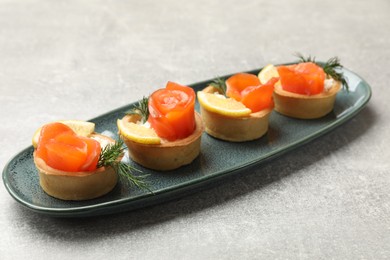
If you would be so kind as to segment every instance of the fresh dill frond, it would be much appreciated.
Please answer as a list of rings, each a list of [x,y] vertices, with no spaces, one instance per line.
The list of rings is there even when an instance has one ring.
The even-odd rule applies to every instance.
[[[120,140],[106,146],[102,149],[100,154],[97,166],[98,168],[106,166],[111,166],[117,162],[119,157],[123,154],[124,151],[123,142],[120,138]]]
[[[349,90],[349,87],[347,82],[343,74],[337,70],[340,69],[343,67],[340,63],[340,61],[338,57],[332,57],[334,58],[330,58],[323,66],[324,71],[327,75],[331,77],[337,81],[340,81],[344,87],[348,90]]]
[[[310,54],[308,57],[304,57],[301,53],[298,52],[294,55],[297,56],[299,58],[299,62],[301,63],[308,62],[312,62],[318,64],[315,61],[315,56],[312,57]]]
[[[120,163],[114,165],[113,167],[116,171],[121,177],[126,179],[130,184],[142,189],[147,190],[152,193],[153,193],[149,186],[146,182],[145,179],[148,175],[142,175],[136,176],[132,174],[134,171],[141,172],[141,171],[135,168],[128,164],[120,162]]]
[[[333,57],[329,59],[326,63],[322,63],[316,62],[315,57],[309,56],[305,58],[302,54],[298,53],[296,53],[296,55],[299,59],[299,63],[306,62],[312,62],[321,67],[322,67],[327,76],[331,77],[335,80],[341,82],[344,87],[345,87],[347,91],[349,90],[349,86],[347,81],[342,72],[338,71],[344,66],[342,66],[338,57]]]
[[[112,167],[119,176],[126,179],[130,184],[134,185],[139,188],[148,190],[150,193],[151,191],[145,180],[146,175],[138,176],[133,175],[134,172],[142,172],[128,164],[122,162],[118,159],[124,154],[124,145],[123,140],[120,139],[113,144],[108,145],[103,148],[100,154],[97,166],[98,168],[103,167]]]
[[[149,114],[148,103],[148,99],[147,97],[143,97],[142,100],[139,101],[138,104],[133,107],[133,108],[126,112],[126,114],[131,115],[139,115],[141,118],[141,122],[144,123],[148,120]]]
[[[209,85],[213,87],[218,89],[221,94],[226,95],[226,84],[225,80],[219,77],[215,79],[209,84]]]

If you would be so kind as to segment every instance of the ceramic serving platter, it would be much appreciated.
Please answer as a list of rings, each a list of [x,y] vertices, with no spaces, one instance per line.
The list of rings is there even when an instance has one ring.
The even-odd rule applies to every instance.
[[[3,171],[3,181],[7,190],[14,199],[32,211],[48,215],[62,217],[83,217],[109,214],[132,210],[170,200],[199,190],[237,173],[248,170],[253,166],[264,163],[298,147],[328,132],[341,125],[354,116],[366,105],[371,96],[371,88],[363,79],[351,71],[344,68],[342,70],[349,84],[349,91],[343,90],[337,95],[334,110],[329,114],[321,119],[309,120],[292,119],[281,115],[273,111],[270,117],[270,128],[266,135],[255,141],[239,143],[231,143],[213,138],[204,133],[202,137],[201,152],[200,156],[191,164],[169,172],[161,172],[149,170],[129,160],[127,161],[148,176],[147,181],[153,193],[138,189],[132,186],[124,180],[120,180],[112,192],[106,195],[96,199],[84,201],[62,201],[49,196],[40,188],[38,175],[33,162],[33,146],[28,147],[12,158],[5,167]],[[117,137],[116,120],[123,117],[126,112],[139,102],[135,102],[102,115],[91,120],[96,123],[96,131]],[[189,85],[196,91],[200,90],[207,86],[211,80]],[[248,71],[257,75],[259,70]],[[200,109],[197,103],[196,110]]]

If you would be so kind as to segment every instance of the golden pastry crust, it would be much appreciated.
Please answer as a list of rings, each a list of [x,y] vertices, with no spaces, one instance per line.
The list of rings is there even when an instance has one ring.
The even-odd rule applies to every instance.
[[[342,86],[340,82],[334,80],[333,84],[329,90],[316,95],[306,95],[298,94],[290,92],[283,90],[280,84],[275,84],[274,94],[273,94],[275,106],[275,111],[287,116],[302,119],[314,119],[322,117],[329,113],[333,110],[336,97],[337,93],[340,91]]]
[[[220,114],[213,112],[209,111],[201,106],[200,110],[205,127],[205,131],[212,136],[224,140],[234,142],[240,142],[249,141],[257,139],[261,137],[268,131],[269,123],[269,117],[273,109],[265,109],[255,113],[251,113],[249,116],[245,117],[236,118],[224,116]],[[217,92],[217,89],[211,86],[201,90],[207,93],[213,93]]]
[[[95,171],[89,172],[73,172],[71,173],[55,169],[47,165],[44,160],[35,156],[35,151],[34,154],[34,162],[38,170],[41,188],[48,194],[53,197],[64,200],[86,200],[99,197],[111,191],[115,186],[118,180],[118,176],[112,167],[103,167],[99,168]],[[99,141],[103,141],[107,143],[114,143],[114,140],[108,137],[97,134],[89,136]]]
[[[200,115],[195,112],[195,117],[196,127],[193,133],[189,136],[185,138],[170,142],[166,141],[159,144],[145,144],[136,142],[132,140],[128,139],[121,135],[121,137],[129,150],[129,155],[131,159],[143,166],[154,170],[165,171],[176,169],[184,165],[189,164],[200,154],[201,138],[204,128]],[[127,122],[137,123],[140,118],[136,115],[127,115],[121,119]]]

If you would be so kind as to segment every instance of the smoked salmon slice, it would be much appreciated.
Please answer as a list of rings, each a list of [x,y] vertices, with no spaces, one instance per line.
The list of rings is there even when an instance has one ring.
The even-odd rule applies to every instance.
[[[280,79],[276,78],[271,78],[266,84],[262,85],[258,77],[255,75],[247,73],[238,73],[226,79],[226,95],[244,104],[247,108],[251,109],[252,113],[260,111],[264,109],[273,107],[273,102],[272,95],[274,88],[275,83]]]
[[[295,65],[281,66],[277,67],[278,72],[280,77],[281,84],[283,89],[287,91],[299,94],[308,95],[314,95],[323,92],[324,88],[324,82],[326,78],[326,75],[323,69],[319,66],[312,62],[304,62],[306,63],[293,64]]]
[[[274,90],[274,86],[277,81],[278,83],[279,78],[271,78],[266,84],[252,87],[249,87],[245,89],[241,92],[242,98],[241,102],[247,107],[253,111],[251,113],[260,111],[269,108],[273,108],[274,104],[272,96]]]
[[[238,73],[226,79],[226,95],[229,97],[236,99],[237,101],[241,101],[242,96],[241,93],[243,90],[249,87],[253,87],[258,86],[261,84],[259,78],[255,75],[247,73]]]
[[[69,172],[92,171],[96,170],[101,150],[101,147],[99,142],[93,139],[85,137],[77,136],[73,130],[64,124],[57,122],[55,123],[48,124],[42,127],[36,152],[36,156],[45,161],[47,165],[55,169]]]
[[[167,139],[169,141],[173,141],[178,139],[182,139],[192,134],[195,129],[195,116],[194,112],[195,102],[195,93],[193,89],[173,82],[168,82],[166,88],[157,90],[151,94],[148,101],[149,115],[148,121],[159,137]]]

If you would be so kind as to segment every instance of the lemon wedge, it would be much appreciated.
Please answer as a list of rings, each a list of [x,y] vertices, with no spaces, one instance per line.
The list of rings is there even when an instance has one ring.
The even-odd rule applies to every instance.
[[[86,137],[92,134],[95,130],[95,124],[91,122],[84,121],[78,120],[63,120],[59,121],[56,121],[64,124],[70,127],[77,135]],[[37,147],[39,140],[40,133],[41,129],[41,127],[40,126],[35,132],[32,139],[32,143],[35,149]]]
[[[232,98],[227,98],[221,95],[199,91],[197,94],[198,100],[201,106],[211,112],[217,113],[225,116],[232,117],[243,117],[251,115],[251,110],[241,103]]]
[[[261,83],[262,84],[266,84],[271,78],[275,77],[279,77],[278,71],[276,67],[272,64],[269,64],[266,66],[259,72],[258,77]]]
[[[128,122],[118,119],[117,124],[120,134],[121,135],[125,138],[133,141],[138,143],[147,144],[160,144],[161,140],[153,129],[142,125],[131,122]]]

